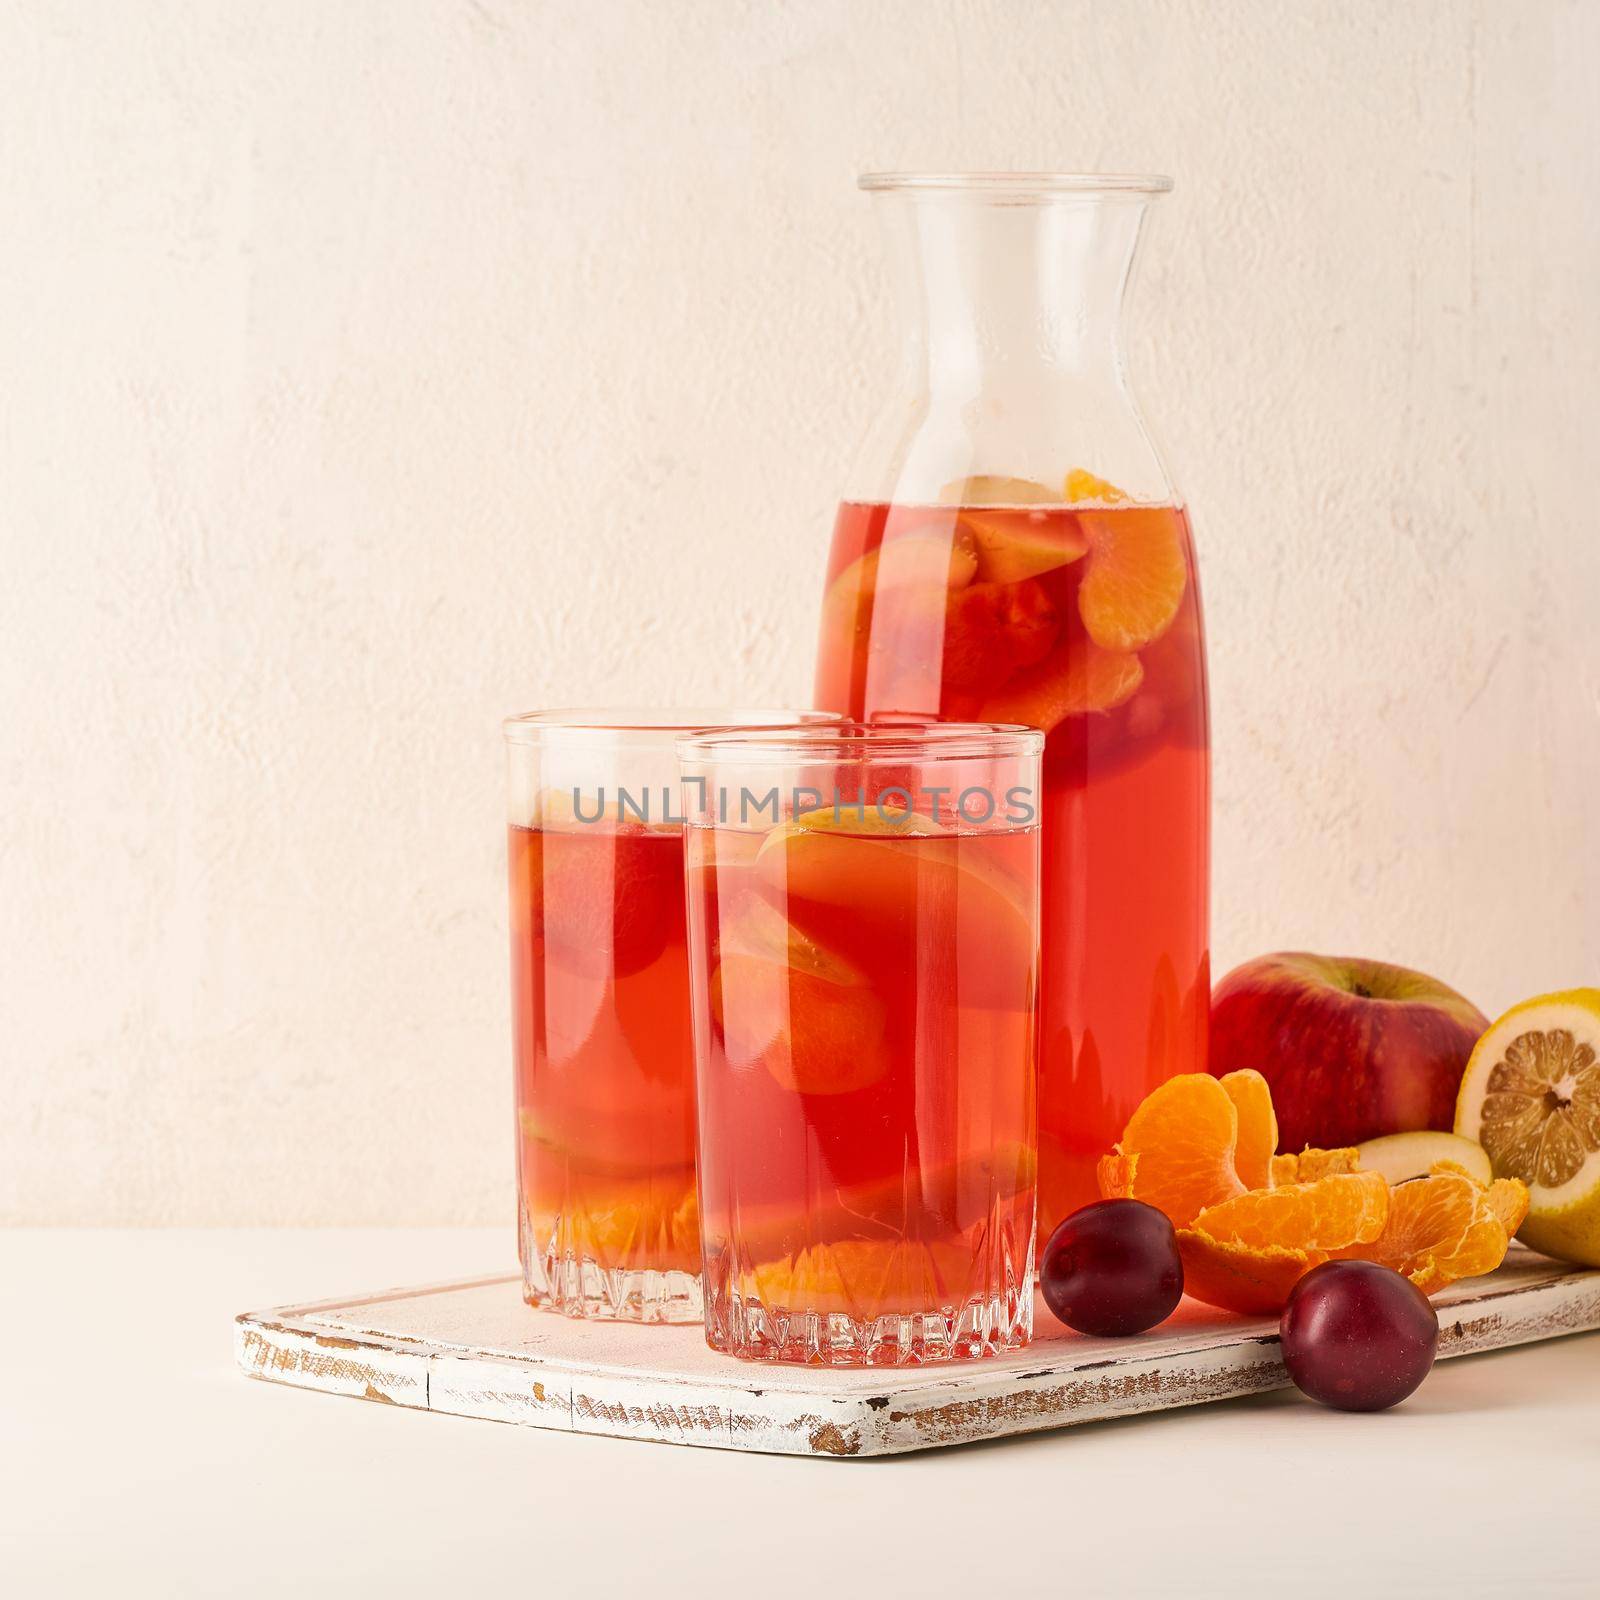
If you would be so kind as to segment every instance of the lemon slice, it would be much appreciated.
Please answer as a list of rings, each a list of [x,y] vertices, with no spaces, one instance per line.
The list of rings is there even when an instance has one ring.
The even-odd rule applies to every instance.
[[[1517,1237],[1543,1253],[1589,1265],[1600,1265],[1600,989],[1585,988],[1544,995],[1515,1006],[1491,1026],[1476,1045],[1463,1079],[1457,1105],[1455,1132],[1484,1146],[1497,1177],[1519,1177],[1528,1187],[1531,1207]]]

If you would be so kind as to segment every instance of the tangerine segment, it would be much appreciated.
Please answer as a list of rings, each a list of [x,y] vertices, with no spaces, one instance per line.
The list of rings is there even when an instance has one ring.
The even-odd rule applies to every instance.
[[[1389,1212],[1389,1186],[1379,1173],[1334,1174],[1314,1182],[1252,1191],[1203,1210],[1191,1227],[1177,1231],[1185,1272],[1185,1293],[1206,1303],[1247,1315],[1280,1312],[1294,1284],[1308,1271],[1339,1253],[1358,1254],[1381,1234]]]
[[[1399,1185],[1393,1192],[1387,1224],[1375,1242],[1336,1252],[1384,1264],[1403,1274],[1424,1293],[1431,1294],[1457,1280],[1490,1272],[1501,1264],[1509,1246],[1508,1219],[1519,1223],[1526,1207],[1526,1188],[1517,1180],[1499,1180],[1485,1189],[1461,1169],[1441,1164],[1427,1177]]]
[[[1287,1153],[1272,1156],[1269,1169],[1268,1186],[1275,1187],[1304,1182],[1312,1182],[1329,1175],[1351,1173],[1358,1171],[1359,1151],[1354,1147],[1345,1147],[1329,1150],[1308,1147],[1298,1154]]]
[[[1223,1075],[1219,1080],[1233,1104],[1238,1117],[1238,1137],[1235,1155],[1235,1169],[1248,1190],[1269,1187],[1271,1166],[1278,1141],[1278,1128],[1269,1085],[1263,1075],[1252,1069],[1241,1069]]]
[[[1194,1230],[1222,1243],[1256,1249],[1284,1247],[1327,1255],[1343,1247],[1371,1243],[1382,1234],[1390,1211],[1390,1187],[1379,1173],[1358,1173],[1330,1175],[1319,1180],[1271,1189],[1256,1189],[1206,1208],[1194,1219]]]
[[[1528,1216],[1531,1197],[1527,1186],[1519,1180],[1496,1179],[1489,1184],[1483,1195],[1483,1201],[1498,1218],[1509,1239],[1515,1236]]]
[[[1036,665],[1026,669],[981,704],[981,720],[1035,726],[1049,733],[1068,717],[1110,711],[1130,699],[1143,682],[1144,672],[1138,656],[1101,649],[1088,641],[1074,640],[1058,647]]]
[[[1259,1248],[1222,1243],[1192,1229],[1179,1229],[1176,1236],[1184,1270],[1185,1294],[1210,1305],[1246,1315],[1276,1315],[1281,1311],[1296,1282],[1325,1258],[1319,1254],[1282,1245]]]
[[[1080,616],[1092,641],[1106,650],[1125,652],[1140,649],[1162,635],[1176,617],[1187,583],[1187,571],[1177,515],[1171,508],[1125,507],[1101,512],[1086,510],[1078,515],[1089,542],[1089,562],[1078,593]]]
[[[1080,559],[1089,549],[1089,541],[1076,515],[1066,509],[1030,510],[1019,507],[995,509],[975,509],[963,508],[958,524],[974,541],[978,554],[978,578],[988,582],[1013,583],[1057,569]]]
[[[1187,1228],[1206,1208],[1246,1193],[1235,1164],[1240,1121],[1232,1099],[1219,1080],[1203,1073],[1177,1075],[1158,1087],[1135,1110],[1113,1155],[1101,1158],[1098,1171],[1101,1194],[1107,1198],[1137,1198],[1162,1210],[1177,1228]]]
[[[1105,505],[1126,503],[1129,497],[1126,493],[1106,480],[1083,469],[1074,467],[1067,473],[1064,484],[1064,494],[1068,502],[1078,506],[1086,502]]]

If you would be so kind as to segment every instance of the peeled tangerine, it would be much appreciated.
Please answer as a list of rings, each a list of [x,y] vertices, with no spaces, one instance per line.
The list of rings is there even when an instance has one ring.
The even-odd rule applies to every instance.
[[[1482,1143],[1497,1175],[1525,1183],[1530,1205],[1519,1237],[1533,1249],[1581,1264],[1600,1267],[1600,989],[1585,988],[1539,996],[1511,1009],[1485,1032],[1474,1049],[1462,1081],[1456,1112],[1455,1133]]]
[[[1498,1267],[1527,1208],[1527,1190],[1515,1179],[1482,1184],[1462,1165],[1439,1161],[1426,1176],[1392,1187],[1382,1171],[1363,1170],[1356,1148],[1275,1156],[1277,1132],[1266,1081],[1251,1070],[1215,1079],[1203,1074],[1177,1076],[1155,1090],[1136,1111],[1115,1154],[1102,1159],[1099,1175],[1102,1194],[1143,1199],[1166,1212],[1177,1228],[1187,1293],[1211,1305],[1259,1315],[1281,1310],[1294,1284],[1312,1268],[1330,1259],[1362,1259],[1392,1267],[1425,1293]]]

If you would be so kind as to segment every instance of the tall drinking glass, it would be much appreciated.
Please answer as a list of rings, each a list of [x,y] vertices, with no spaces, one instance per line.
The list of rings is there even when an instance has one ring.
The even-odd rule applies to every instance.
[[[700,1113],[700,1182],[707,1338],[715,1349],[753,1359],[848,1365],[916,1363],[991,1355],[1026,1343],[1031,1333],[1036,1149],[1035,1101],[1040,733],[1026,728],[908,722],[714,732],[682,740],[690,953]]]
[[[520,1249],[526,1300],[572,1315],[641,1322],[696,1321],[702,1316],[695,1176],[695,1114],[684,909],[683,834],[674,743],[685,732],[728,723],[791,723],[810,714],[790,711],[679,710],[544,711],[508,719],[510,916]]]

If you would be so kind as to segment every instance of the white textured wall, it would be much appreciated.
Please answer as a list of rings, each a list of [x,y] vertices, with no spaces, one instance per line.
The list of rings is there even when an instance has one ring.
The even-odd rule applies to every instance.
[[[510,1214],[499,717],[513,708],[634,698],[803,698],[833,497],[888,360],[884,280],[857,169],[907,165],[1170,169],[1180,180],[1150,239],[1138,305],[1143,385],[1196,514],[1211,621],[1217,763],[1216,946],[1219,965],[1283,944],[1388,955],[1452,978],[1492,1011],[1536,988],[1600,978],[1600,532],[1593,475],[1600,382],[1600,5],[1575,3],[751,3],[4,3],[0,26],[0,1218],[28,1221],[480,1221]]]

